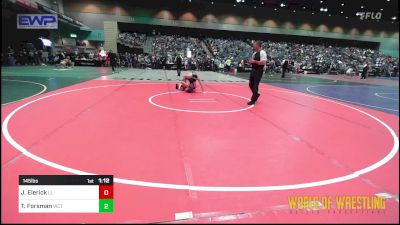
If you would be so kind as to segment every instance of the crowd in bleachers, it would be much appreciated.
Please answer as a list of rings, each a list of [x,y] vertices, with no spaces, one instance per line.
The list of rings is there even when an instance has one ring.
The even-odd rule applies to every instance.
[[[178,55],[182,57],[185,67],[188,68],[194,66],[200,68],[205,68],[205,63],[210,62],[211,58],[203,48],[201,42],[198,38],[181,36],[179,35],[156,35],[152,44],[152,51],[155,61],[160,61],[164,64],[174,64],[175,60]],[[188,57],[187,53],[189,49],[192,56]]]
[[[364,65],[369,64],[370,72],[376,75],[393,76],[398,76],[399,58],[388,56],[376,50],[351,47],[343,47],[324,45],[301,44],[281,42],[273,42],[267,41],[262,44],[268,55],[268,60],[266,68],[267,73],[275,73],[280,71],[283,60],[289,61],[289,69],[293,72],[304,73],[305,71],[311,73],[333,73],[337,74],[356,73],[361,70]],[[247,62],[252,53],[251,40],[240,40],[218,39],[207,38],[203,41],[208,45],[217,65],[225,63],[219,66],[220,68],[224,66],[226,68],[227,64],[236,68],[248,66]]]
[[[123,32],[124,33],[119,33],[117,40],[118,43],[126,46],[132,48],[136,47],[139,48],[144,46],[146,39],[146,35],[144,34],[135,33]]]
[[[252,49],[250,45],[246,42],[241,40],[227,39],[221,39],[207,38],[203,41],[208,47],[210,51],[213,56],[214,62],[218,68],[222,68],[228,66],[233,66],[238,67],[241,61],[246,61],[251,58],[252,53]]]
[[[273,71],[270,67],[279,66],[279,62],[283,60],[288,60],[292,63],[293,69],[301,71],[306,70],[312,71],[318,73],[331,73],[344,74],[351,70],[356,71],[361,69],[359,68],[368,63],[371,68],[376,68],[375,72],[385,75],[397,74],[398,70],[398,58],[387,56],[375,50],[369,49],[364,49],[353,47],[343,47],[319,45],[309,45],[292,43],[278,42],[265,42],[266,48],[270,64],[274,63],[278,65],[269,65],[268,69]]]
[[[376,50],[351,47],[340,47],[336,46],[304,44],[266,41],[263,44],[268,56],[268,63],[265,70],[269,73],[279,72],[281,65],[284,60],[289,61],[289,70],[294,72],[323,73],[333,73],[337,74],[356,73],[361,70],[364,65],[367,63],[375,75],[398,76],[399,59],[398,58],[385,55]],[[198,68],[202,69],[206,68],[214,70],[223,70],[227,71],[231,68],[242,70],[249,66],[247,62],[250,58],[252,54],[252,40],[209,38],[201,39],[190,37],[157,35],[153,44],[153,53],[156,61],[161,60],[163,55],[166,55],[167,63],[173,63],[174,55],[180,54],[183,58],[185,63],[189,62]],[[185,52],[187,48],[191,48],[193,55],[191,59],[187,58]],[[208,48],[209,54],[202,49],[201,42]]]
[[[244,70],[249,67],[248,61],[252,54],[252,40],[226,39],[208,37],[203,39],[177,35],[169,35],[153,34],[151,50],[146,53],[122,53],[118,54],[119,65],[143,68],[172,68],[178,55],[182,57],[184,69],[215,70],[226,70],[238,69],[238,71]],[[376,50],[353,47],[345,47],[266,41],[263,44],[268,56],[266,72],[271,74],[279,71],[284,60],[289,61],[289,71],[301,73],[330,73],[343,74],[360,71],[366,63],[375,75],[398,76],[399,58],[388,56]],[[49,51],[33,48],[24,48],[16,52],[9,46],[6,53],[2,58],[3,64],[10,65],[32,65],[53,64],[67,57],[65,53],[59,51],[53,54]],[[134,33],[120,33],[117,42],[131,48],[143,48],[147,38],[146,34]],[[78,59],[101,60],[101,65],[107,65],[107,56],[99,56],[98,51],[90,54],[68,53],[72,60]],[[191,58],[187,54],[187,50],[191,50]]]

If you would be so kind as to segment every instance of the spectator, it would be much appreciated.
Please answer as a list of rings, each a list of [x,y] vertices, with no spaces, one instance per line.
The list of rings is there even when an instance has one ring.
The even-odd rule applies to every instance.
[[[289,64],[288,60],[284,59],[282,66],[282,73],[281,77],[284,78],[285,76],[285,72],[288,70]]]
[[[48,62],[48,56],[49,58],[48,53],[48,51],[46,50],[45,49],[42,53],[42,62],[45,64],[49,63]]]

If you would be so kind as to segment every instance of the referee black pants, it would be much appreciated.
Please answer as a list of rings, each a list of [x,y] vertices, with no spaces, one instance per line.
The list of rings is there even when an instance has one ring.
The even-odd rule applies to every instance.
[[[116,63],[117,62],[110,62],[111,68],[112,66],[112,71],[114,72],[115,71]]]
[[[362,72],[361,77],[361,79],[366,79],[366,75],[367,73],[366,72]]]
[[[282,67],[282,73],[281,77],[284,78],[285,77],[285,73],[287,69],[286,67]]]
[[[258,92],[259,86],[259,84],[261,80],[263,73],[263,69],[252,69],[251,73],[250,74],[249,82],[249,86],[252,92],[252,96],[251,101],[256,102],[259,96],[260,96]]]
[[[181,66],[179,66],[181,65],[177,66],[177,76],[180,76],[181,74]]]

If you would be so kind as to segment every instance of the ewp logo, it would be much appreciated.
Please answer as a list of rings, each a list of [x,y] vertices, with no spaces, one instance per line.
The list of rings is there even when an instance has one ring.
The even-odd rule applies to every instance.
[[[58,18],[56,14],[18,14],[17,17],[17,28],[20,29],[58,29]]]

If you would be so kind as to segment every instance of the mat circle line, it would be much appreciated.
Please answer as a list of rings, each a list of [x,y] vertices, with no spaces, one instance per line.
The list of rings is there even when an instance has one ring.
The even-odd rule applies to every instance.
[[[158,104],[153,101],[153,99],[159,96],[165,95],[168,94],[175,94],[182,93],[177,91],[175,92],[167,92],[156,94],[148,98],[149,103],[150,103],[155,106],[165,109],[184,112],[199,113],[230,113],[243,111],[251,108],[255,106],[253,105],[251,105],[244,108],[233,110],[225,110],[215,111],[209,110],[211,111],[201,110],[190,110],[175,108],[170,107]],[[249,101],[251,100],[245,97],[233,94],[218,92],[204,92],[207,93],[215,93],[225,95],[233,96],[238,97]]]
[[[114,178],[114,182],[131,185],[158,188],[199,191],[218,192],[245,192],[268,191],[288,190],[321,186],[347,181],[358,177],[363,174],[370,172],[380,167],[388,162],[397,154],[399,147],[399,141],[397,135],[391,127],[376,117],[360,109],[335,101],[304,93],[282,90],[260,88],[263,90],[274,91],[301,95],[337,104],[356,111],[373,119],[385,127],[389,132],[393,138],[393,146],[389,153],[380,160],[373,164],[360,170],[354,172],[350,174],[338,177],[317,181],[304,183],[284,185],[262,186],[205,186],[191,185],[175,184],[152,182],[119,178]],[[64,91],[47,95],[28,102],[14,109],[11,113],[7,115],[3,122],[2,131],[5,138],[11,145],[26,156],[38,162],[53,168],[74,174],[81,175],[94,175],[96,174],[71,168],[55,163],[40,157],[30,152],[14,140],[10,134],[8,129],[8,125],[12,117],[20,110],[33,103],[55,96],[67,93],[100,88],[138,85],[140,84],[119,84],[115,85],[109,85],[95,86]],[[144,84],[158,84],[156,83],[141,83]]]
[[[307,92],[320,96],[327,98],[341,101],[350,103],[364,106],[381,109],[398,112],[399,110],[388,108],[382,107],[366,104],[361,103],[347,100],[339,98],[337,98],[321,94],[311,90],[311,88],[320,87],[331,86],[333,85],[317,85],[315,86],[309,86],[306,88]]]
[[[10,104],[24,100],[41,94],[47,90],[47,86],[43,84],[35,82],[22,80],[5,79],[0,79],[2,80],[15,82],[19,82],[35,84],[41,86],[42,86],[43,89],[39,92],[35,94],[24,98],[9,102],[5,103],[2,104],[2,106]]]
[[[398,95],[400,93],[374,93],[375,96],[382,98],[393,100],[398,101],[399,99],[392,98],[384,96],[381,95],[389,94],[393,94],[394,96],[394,94]]]

